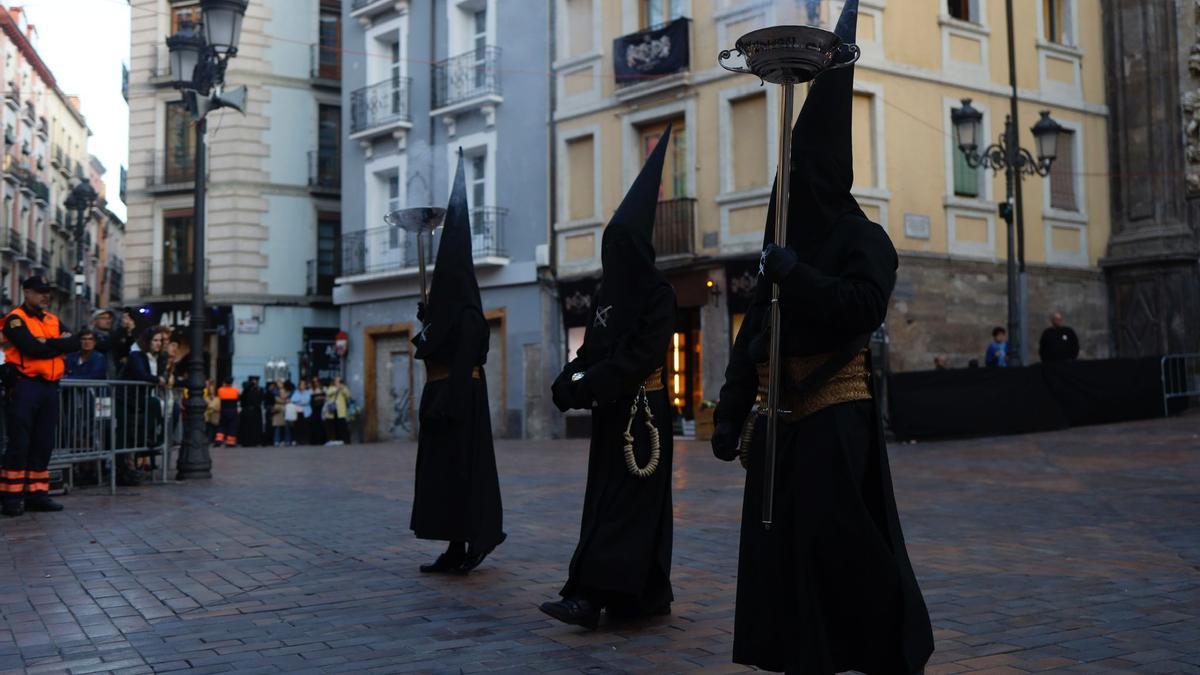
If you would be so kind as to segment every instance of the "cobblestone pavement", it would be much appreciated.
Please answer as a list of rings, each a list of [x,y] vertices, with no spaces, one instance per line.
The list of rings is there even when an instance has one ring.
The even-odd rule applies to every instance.
[[[415,568],[438,553],[438,544],[416,541],[408,530],[414,446],[217,450],[216,479],[122,490],[118,496],[87,489],[63,498],[68,511],[0,521],[0,669],[9,672],[152,672],[192,668],[196,672],[486,671],[507,669],[515,672],[738,671],[730,659],[741,469],[713,460],[705,444],[678,443],[674,483],[676,531],[673,577],[677,598],[672,616],[635,625],[603,626],[593,634],[554,623],[537,610],[537,603],[556,596],[577,535],[585,462],[583,442],[512,442],[497,444],[509,540],[470,578],[422,577]],[[929,673],[1055,671],[1200,672],[1200,418],[1194,417],[1026,436],[893,447],[893,468],[910,551],[933,617],[938,646]]]

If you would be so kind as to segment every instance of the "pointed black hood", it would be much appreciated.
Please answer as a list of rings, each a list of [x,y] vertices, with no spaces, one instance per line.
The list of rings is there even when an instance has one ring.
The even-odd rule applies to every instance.
[[[653,234],[665,155],[671,136],[672,126],[668,125],[604,231],[601,250],[602,276],[594,318],[588,329],[588,338],[598,337],[602,334],[620,335],[631,328],[640,316],[646,299],[654,288],[667,283],[656,267]]]
[[[788,245],[798,249],[825,239],[840,219],[848,215],[864,216],[851,192],[853,181],[853,153],[852,130],[854,66],[822,73],[812,83],[793,131],[789,198]],[[834,31],[843,44],[855,44],[859,0],[846,0]],[[774,208],[775,194],[773,190],[764,243],[774,241]]]
[[[418,346],[416,358],[424,358],[436,352],[447,339],[454,337],[454,330],[464,309],[472,308],[482,313],[482,303],[473,263],[471,230],[466,192],[462,151],[460,147],[456,174],[447,209],[434,269],[432,274],[424,329],[413,341]]]

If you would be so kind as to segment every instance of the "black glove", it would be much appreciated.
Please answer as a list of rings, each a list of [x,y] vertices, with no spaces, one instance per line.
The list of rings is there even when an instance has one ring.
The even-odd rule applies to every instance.
[[[711,441],[714,456],[723,461],[733,461],[738,455],[739,430],[731,424],[723,422],[716,425]]]
[[[798,257],[795,251],[788,247],[781,247],[772,242],[764,250],[762,256],[763,272],[767,279],[775,283],[781,283],[790,273],[798,263]]]
[[[564,370],[552,385],[552,399],[557,408],[563,412],[573,409],[590,409],[593,397],[590,387],[585,382],[586,378],[577,380],[572,379],[575,373],[571,371]]]
[[[417,308],[416,317],[419,321],[424,322],[426,314],[426,303],[418,301]]]

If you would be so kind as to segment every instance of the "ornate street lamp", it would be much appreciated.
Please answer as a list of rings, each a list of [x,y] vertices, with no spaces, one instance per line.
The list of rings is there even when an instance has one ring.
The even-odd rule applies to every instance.
[[[84,179],[72,189],[64,203],[69,215],[74,217],[73,234],[76,246],[76,256],[75,275],[73,281],[75,301],[74,306],[74,324],[78,327],[83,325],[82,297],[85,280],[85,244],[86,226],[91,215],[91,211],[98,195],[89,181]]]
[[[1019,145],[1016,128],[1011,116],[1006,117],[1004,132],[996,142],[981,150],[978,145],[982,140],[982,113],[971,105],[971,99],[962,99],[962,106],[950,111],[957,144],[970,167],[990,169],[1006,175],[1006,199],[999,207],[999,213],[1006,223],[1008,252],[1007,260],[1009,360],[1013,365],[1023,365],[1024,321],[1023,283],[1020,277],[1024,272],[1023,248],[1018,254],[1015,242],[1014,213],[1021,213],[1018,179],[1027,175],[1043,177],[1047,176],[1056,157],[1058,140],[1063,128],[1050,115],[1049,111],[1041,111],[1039,120],[1031,129],[1036,141],[1037,157]]]
[[[205,382],[203,351],[205,312],[205,275],[206,117],[211,110],[228,106],[242,112],[247,91],[242,87],[227,91],[223,88],[227,59],[236,55],[243,17],[249,0],[201,0],[203,37],[189,24],[166,40],[170,56],[174,86],[183,92],[185,103],[195,118],[195,179],[193,221],[192,295],[189,328],[191,347],[189,361],[183,435],[177,467],[177,479],[210,478],[212,464],[204,421],[205,404],[203,393]]]

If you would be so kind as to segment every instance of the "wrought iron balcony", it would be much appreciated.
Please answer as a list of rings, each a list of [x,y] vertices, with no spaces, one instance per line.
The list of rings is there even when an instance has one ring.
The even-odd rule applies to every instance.
[[[418,249],[415,236],[399,228],[386,226],[345,233],[342,237],[342,276],[399,274],[416,270],[418,263]],[[487,259],[506,258],[503,242],[503,228],[508,209],[498,207],[478,207],[471,210],[472,252],[477,265]],[[432,251],[427,251],[427,264],[432,266],[441,237],[440,228],[434,237]]]
[[[143,260],[130,261],[130,268],[128,272],[129,286],[136,298],[158,298],[172,296],[190,296],[192,289],[192,272],[190,264],[185,270],[165,264],[160,260]],[[206,260],[204,285],[207,293],[210,276],[211,260]]]
[[[433,64],[432,70],[434,84],[433,105],[434,110],[474,101],[498,98],[502,95],[500,77],[500,48],[495,46],[486,46]]]
[[[690,67],[690,47],[689,43],[690,19],[682,18],[613,39],[613,59],[615,83],[618,88],[637,85],[665,76],[687,71]]]
[[[396,4],[395,0],[351,0],[351,8],[350,13],[351,17],[362,19],[383,13],[394,8]]]
[[[54,145],[51,157],[52,167],[57,168],[63,164],[63,151],[61,146]]]
[[[40,257],[41,267],[46,270],[49,270],[52,266],[52,252],[48,249],[44,247],[40,249]]]
[[[38,261],[38,258],[40,249],[37,243],[31,237],[26,239],[25,257],[34,262]]]
[[[339,154],[317,151],[309,151],[308,156],[309,171],[308,184],[310,191],[317,193],[335,194],[340,193],[340,158]]]
[[[50,190],[48,185],[35,178],[31,182],[30,186],[33,192],[35,199],[44,203],[49,204]]]
[[[65,268],[59,267],[55,273],[55,285],[58,290],[64,293],[73,293],[73,284],[74,276],[72,272]]]
[[[7,229],[0,239],[0,250],[7,253],[20,256],[23,252],[23,240],[21,235],[17,230],[11,229]]]
[[[394,78],[356,90],[351,95],[351,134],[372,130],[384,131],[399,126],[407,126],[411,123],[409,102],[410,94],[410,78]]]
[[[697,200],[693,198],[679,198],[675,199],[659,201],[656,208],[655,224],[653,236],[655,251],[658,258],[681,255],[689,255],[695,253],[694,241],[695,235],[695,209]]]
[[[151,153],[146,161],[144,172],[146,176],[146,188],[152,190],[167,190],[171,189],[192,190],[195,178],[195,163],[194,153],[190,151],[169,152],[163,151],[156,151]]]

